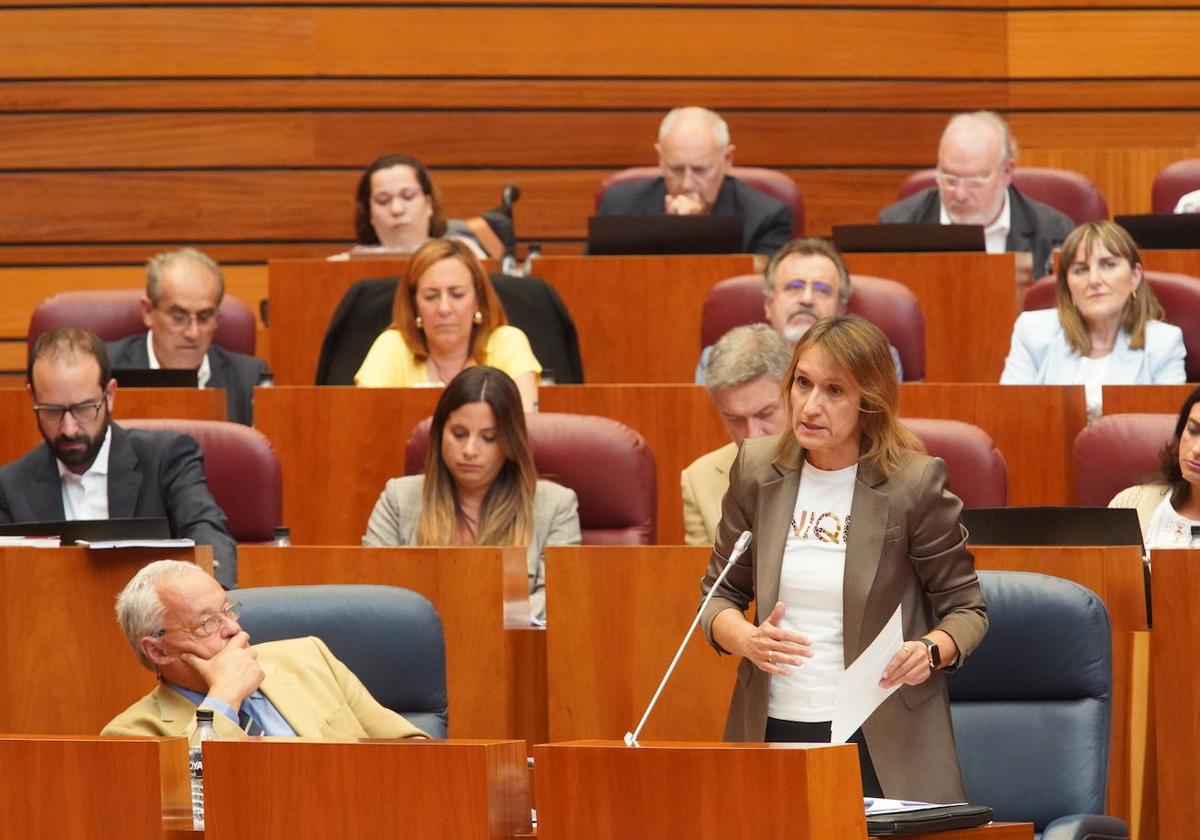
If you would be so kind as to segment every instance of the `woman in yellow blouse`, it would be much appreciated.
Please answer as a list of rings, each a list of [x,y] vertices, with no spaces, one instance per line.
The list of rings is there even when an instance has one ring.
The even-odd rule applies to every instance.
[[[395,295],[392,325],[376,339],[354,379],[357,385],[367,387],[407,387],[446,384],[465,368],[478,363],[497,368],[508,374],[517,384],[525,411],[537,410],[537,381],[542,369],[522,331],[507,324],[506,316],[484,268],[468,247],[454,240],[438,239],[421,246],[413,256]]]

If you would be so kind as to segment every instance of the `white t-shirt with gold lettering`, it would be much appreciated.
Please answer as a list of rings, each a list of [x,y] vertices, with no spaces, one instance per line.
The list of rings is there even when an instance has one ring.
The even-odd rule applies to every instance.
[[[802,470],[794,513],[784,549],[778,597],[786,606],[781,627],[806,635],[813,642],[813,656],[798,667],[792,666],[789,677],[773,676],[769,684],[768,715],[778,719],[807,722],[831,721],[835,702],[837,681],[844,668],[843,633],[843,582],[847,536],[858,464],[836,471],[819,470],[806,462]]]

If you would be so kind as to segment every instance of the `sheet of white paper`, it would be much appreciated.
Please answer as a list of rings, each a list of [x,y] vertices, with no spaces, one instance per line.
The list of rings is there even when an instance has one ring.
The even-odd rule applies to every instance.
[[[869,816],[907,812],[946,807],[945,805],[924,802],[874,798],[864,798],[865,813]]]
[[[163,549],[193,547],[195,543],[191,538],[177,538],[175,539],[129,539],[94,541],[78,541],[78,544],[94,550],[103,550],[127,548],[150,548]]]
[[[901,612],[899,605],[880,633],[862,653],[841,675],[838,682],[836,700],[831,729],[831,744],[843,744],[865,721],[876,708],[894,692],[896,688],[884,689],[879,686],[879,680],[887,664],[903,644]]]

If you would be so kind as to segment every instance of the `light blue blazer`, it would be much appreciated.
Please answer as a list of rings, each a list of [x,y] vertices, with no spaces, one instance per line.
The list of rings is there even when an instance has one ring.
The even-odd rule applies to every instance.
[[[1056,308],[1022,312],[1014,324],[1011,346],[1000,380],[1000,384],[1039,384],[1062,385],[1075,384],[1081,357],[1068,345]],[[1144,348],[1131,349],[1129,335],[1123,330],[1119,332],[1105,375],[1105,384],[1181,384],[1185,382],[1185,349],[1182,332],[1178,327],[1159,321],[1150,321],[1146,327]]]

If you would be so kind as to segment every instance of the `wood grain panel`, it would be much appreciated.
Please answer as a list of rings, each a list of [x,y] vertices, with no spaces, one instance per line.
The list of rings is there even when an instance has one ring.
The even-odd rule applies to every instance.
[[[198,546],[193,549],[124,549],[97,551],[76,547],[53,549],[0,547],[0,679],[0,731],[7,733],[94,735],[110,720],[154,687],[154,675],[139,664],[115,621],[112,609],[115,598],[140,567],[154,560],[165,558],[193,561],[211,571],[211,546]]]
[[[1013,78],[1086,78],[1141,77],[1174,78],[1200,76],[1200,55],[1194,48],[1200,41],[1200,10],[1190,8],[1177,10],[1149,9],[1046,11],[1012,11],[1007,15],[1008,37],[1007,75]]]
[[[210,742],[204,746],[206,840],[242,840],[247,837],[387,837],[402,825],[404,837],[459,837],[465,840],[510,840],[515,832],[530,828],[530,806],[525,744],[519,741],[332,741],[314,738],[281,738],[262,741],[234,740]]]
[[[57,169],[229,167],[363,167],[380,154],[380,138],[388,138],[392,148],[420,150],[421,160],[430,167],[617,167],[656,160],[653,145],[662,114],[658,111],[592,112],[525,111],[499,112],[340,111],[336,113],[316,112],[161,113],[16,115],[0,116],[0,128],[10,140],[0,151],[0,169]],[[945,121],[943,114],[775,111],[728,114],[727,118],[741,164],[781,167],[923,165],[932,159]]]
[[[1111,215],[1151,212],[1151,190],[1154,176],[1169,163],[1184,158],[1200,156],[1200,147],[1154,148],[1131,148],[1115,146],[1108,149],[1084,148],[1047,149],[1036,148],[1023,150],[1021,158],[1023,164],[1071,169],[1085,175],[1095,183],[1107,200]]]
[[[1187,398],[1197,388],[1193,383],[1183,385],[1147,385],[1103,386],[1103,402],[1105,415],[1136,413],[1158,413],[1177,416]]]
[[[1189,666],[1200,643],[1200,612],[1194,608],[1200,600],[1200,551],[1153,551],[1154,581],[1152,592],[1155,625],[1151,663],[1157,731],[1157,773],[1160,837],[1165,838],[1186,837],[1194,832],[1194,817],[1200,807],[1200,767],[1194,760],[1194,745],[1200,742],[1200,684]]]
[[[53,267],[76,266],[97,267],[142,266],[149,254],[174,246],[179,243],[148,242],[129,244],[118,243],[82,245],[70,242],[54,242],[43,244],[0,244],[0,269],[33,266]],[[236,243],[219,243],[191,240],[188,244],[203,251],[221,264],[226,272],[231,264],[257,263],[264,267],[267,260],[274,258],[322,258],[345,250],[350,245],[344,238],[335,241]]]
[[[598,77],[583,79],[434,79],[418,77],[355,79],[222,79],[0,80],[0,111],[9,113],[46,111],[213,110],[258,110],[427,109],[433,111],[465,109],[654,109],[662,113],[682,102],[702,102],[713,108],[734,111],[789,108],[832,109],[930,109],[1005,108],[1013,88],[1029,87],[1028,102],[1050,102],[1055,107],[1069,107],[1062,97],[1088,96],[1082,103],[1102,103],[1105,108],[1127,105],[1153,95],[1159,86],[1142,83],[1106,82],[1079,92],[1079,86],[1062,82],[1010,84],[1002,81],[851,79],[814,80],[769,78],[621,79]],[[1200,104],[1200,81],[1167,82],[1171,105]],[[1108,91],[1125,91],[1123,97],[1100,98]]]
[[[145,271],[142,265],[132,266],[78,267],[68,268],[0,268],[0,337],[25,337],[34,308],[44,299],[60,292],[145,287]],[[265,266],[226,266],[221,267],[226,283],[226,293],[240,299],[258,314],[258,301],[267,296],[267,276]],[[142,248],[143,260],[164,249]]]
[[[1073,499],[1073,464],[1071,456],[1074,439],[1087,422],[1082,386],[1015,386],[992,384],[958,384],[902,383],[901,388],[901,416],[955,419],[975,424],[987,432],[1006,460],[1009,482],[1008,504],[1012,506],[1072,504]]]
[[[802,13],[765,9],[638,9],[537,7],[533,8],[241,8],[179,8],[28,11],[0,11],[0,77],[35,78],[323,75],[327,76],[652,76],[677,77],[745,75],[750,54],[756,76],[814,75],[857,78],[912,74],[912,55],[937,53],[939,60],[925,68],[930,77],[1001,77],[1005,69],[1005,19],[998,12],[839,10],[818,9]],[[786,50],[761,50],[763,32],[771,32],[790,47]],[[404,49],[396,49],[396,32],[405,34]],[[810,67],[796,57],[820,56]]]

